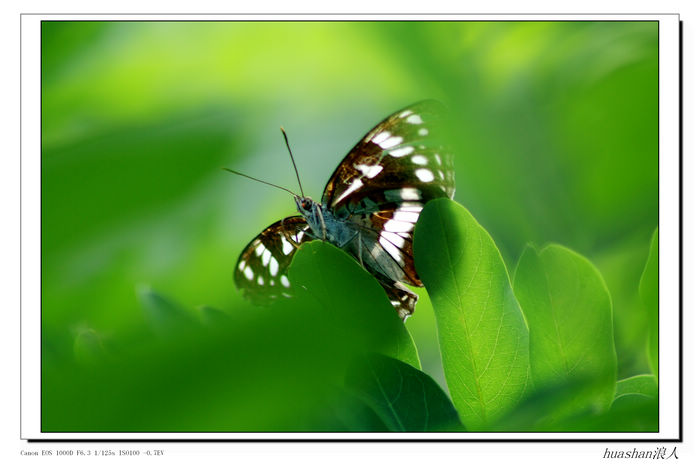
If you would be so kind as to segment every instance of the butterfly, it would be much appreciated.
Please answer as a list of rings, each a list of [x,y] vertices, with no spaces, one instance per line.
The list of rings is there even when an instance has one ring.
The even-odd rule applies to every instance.
[[[454,198],[455,178],[452,153],[442,143],[439,135],[440,121],[444,115],[444,107],[436,101],[427,100],[405,107],[384,119],[363,137],[340,162],[327,183],[320,202],[281,187],[293,194],[299,215],[284,218],[267,227],[244,248],[234,269],[234,283],[253,303],[264,304],[280,298],[293,296],[287,271],[295,253],[303,243],[316,239],[329,242],[347,252],[378,280],[398,314],[404,320],[413,313],[418,296],[404,285],[423,286],[415,270],[413,255],[413,239],[414,227],[425,204],[432,199],[443,197]],[[237,174],[253,178],[229,169],[225,169]],[[288,148],[287,137],[282,129]]]

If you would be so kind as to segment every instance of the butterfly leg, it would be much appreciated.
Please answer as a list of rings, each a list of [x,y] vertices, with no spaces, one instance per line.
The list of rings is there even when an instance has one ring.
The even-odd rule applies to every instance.
[[[327,241],[327,231],[325,221],[323,215],[321,211],[320,205],[317,205],[316,208],[317,213],[317,217],[320,222],[322,231],[322,239],[323,241]]]
[[[364,268],[364,266],[362,258],[362,238],[360,233],[359,231],[356,235],[356,236],[358,240],[358,258],[361,266]]]

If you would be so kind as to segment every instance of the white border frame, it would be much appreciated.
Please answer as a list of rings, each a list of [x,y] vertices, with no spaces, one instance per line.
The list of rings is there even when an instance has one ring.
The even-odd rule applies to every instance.
[[[467,15],[418,14],[388,15],[367,14],[359,15],[302,14],[298,15],[215,15],[203,14],[189,15],[171,14],[167,15],[37,14],[24,14],[20,16],[21,28],[21,316],[21,438],[39,440],[116,440],[120,439],[137,440],[273,440],[277,439],[324,440],[625,440],[673,441],[680,439],[680,376],[679,372],[680,278],[679,155],[680,151],[679,90],[679,39],[680,17],[674,14],[628,15]],[[319,433],[43,433],[40,427],[40,383],[41,365],[40,344],[41,276],[40,238],[41,200],[41,120],[40,29],[42,20],[164,20],[230,20],[234,21],[267,20],[437,20],[480,21],[499,20],[659,21],[659,257],[660,361],[660,416],[658,433]]]

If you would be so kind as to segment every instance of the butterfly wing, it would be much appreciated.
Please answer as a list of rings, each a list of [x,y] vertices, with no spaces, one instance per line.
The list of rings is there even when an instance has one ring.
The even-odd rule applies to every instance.
[[[271,225],[265,229],[246,246],[239,257],[234,270],[234,281],[238,289],[242,290],[246,298],[257,304],[267,304],[279,297],[291,297],[290,283],[287,274],[288,269],[294,254],[301,244],[312,239],[309,234],[309,227],[305,219],[300,216],[292,216],[281,220]]]
[[[423,101],[402,109],[385,119],[362,138],[337,167],[324,190],[322,204],[333,212],[336,218],[345,221],[348,227],[357,231],[355,239],[344,248],[359,259],[361,263],[380,280],[390,299],[401,316],[412,314],[416,295],[401,286],[401,282],[416,286],[423,286],[415,271],[412,248],[414,226],[423,207],[431,199],[454,196],[455,186],[453,155],[442,143],[440,124],[445,108],[437,101]]]
[[[384,283],[380,281],[380,283],[384,289],[390,302],[395,309],[401,319],[405,320],[407,317],[413,314],[418,297],[417,295],[397,282],[392,285]]]
[[[453,197],[455,189],[453,158],[451,153],[442,143],[444,139],[441,135],[441,121],[445,112],[444,106],[436,101],[429,100],[416,103],[392,114],[376,126],[359,141],[335,169],[324,190],[322,204],[336,211],[360,205],[367,199],[382,202],[383,197],[388,202],[399,200],[424,201],[439,197]],[[402,192],[406,188],[413,188]]]

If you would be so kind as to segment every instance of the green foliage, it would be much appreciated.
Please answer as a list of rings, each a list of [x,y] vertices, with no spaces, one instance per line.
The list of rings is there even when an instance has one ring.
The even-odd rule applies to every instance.
[[[331,245],[320,241],[313,241],[303,245],[295,255],[289,273],[290,279],[295,285],[295,292],[299,295],[307,296],[307,302],[311,304],[325,324],[326,332],[332,332],[340,339],[353,338],[346,345],[357,347],[358,352],[380,351],[420,369],[420,364],[415,346],[411,337],[388,300],[384,291],[374,278],[346,253]]]
[[[92,330],[83,330],[75,338],[75,356],[45,355],[44,383],[56,390],[43,392],[44,431],[288,431],[386,429],[371,408],[342,389],[347,363],[363,352],[371,322],[362,327],[357,320],[349,319],[350,327],[340,328],[340,317],[299,297],[271,307],[255,309],[241,307],[236,315],[206,312],[217,318],[197,320],[196,315],[163,295],[146,288],[140,292],[146,319],[145,325],[104,344]],[[403,326],[389,305],[393,320]]]
[[[348,386],[375,411],[390,430],[403,432],[418,431],[458,431],[461,427],[457,412],[447,396],[431,377],[398,360],[376,354],[372,354],[358,360],[350,367],[346,381]]]
[[[658,321],[658,242],[649,251],[649,234],[658,224],[658,26],[656,22],[124,22],[42,22],[42,160],[41,168],[42,428],[47,431],[324,431],[381,431],[397,429],[375,403],[350,389],[345,365],[370,350],[386,356],[381,379],[389,388],[398,371],[426,384],[426,406],[446,408],[444,396],[426,381],[435,381],[447,389],[467,429],[655,431],[659,399],[650,396],[648,372],[658,376],[658,345],[653,339]],[[438,98],[452,111],[446,141],[454,148],[458,202],[470,210],[450,206],[449,237],[424,238],[416,253],[423,268],[433,254],[444,262],[427,267],[415,316],[403,326],[374,282],[341,252],[313,243],[301,250],[292,268],[297,297],[257,309],[244,302],[231,283],[231,272],[240,251],[263,228],[294,210],[289,194],[221,172],[224,165],[290,188],[297,184],[277,128],[285,125],[306,191],[316,198],[337,163],[372,125],[391,112],[423,98]],[[588,387],[604,401],[598,380],[587,373],[563,381],[523,386],[528,367],[535,376],[536,329],[525,329],[503,263],[512,272],[525,244],[564,244],[589,259],[601,273],[611,297],[619,391],[628,391],[632,381],[644,382],[643,394],[621,395],[603,412],[571,403],[587,397]],[[513,320],[503,327],[487,319],[466,336],[474,311],[463,307],[464,324],[449,298],[465,294],[482,303],[491,291],[485,313]],[[465,408],[475,382],[463,362],[484,365],[478,379],[488,394],[507,381],[514,384],[483,404],[485,419]],[[468,293],[443,280],[452,261],[461,268],[471,266],[476,278]],[[424,410],[400,398],[400,419],[421,429]],[[477,343],[472,360],[459,360],[468,338]],[[514,356],[517,372],[507,375],[502,358]],[[484,362],[489,349],[500,349],[490,364]],[[439,233],[437,226],[423,225],[423,234]],[[472,251],[478,240],[485,250]]]
[[[636,395],[645,396],[651,398],[658,397],[658,387],[656,379],[654,375],[638,375],[617,382],[615,394],[615,400],[630,395]]]
[[[659,317],[658,308],[658,274],[659,270],[658,255],[658,227],[653,234],[647,262],[639,284],[639,292],[647,312],[648,326],[648,335],[647,354],[650,367],[658,381],[658,331],[659,327],[658,322]]]
[[[507,271],[497,248],[490,236],[463,207],[448,199],[433,200],[426,205],[416,227],[414,245],[416,268],[431,297],[435,311],[445,374],[450,392],[464,424],[470,430],[487,429],[492,421],[514,406],[524,394],[528,377],[528,332],[520,309],[512,291]]]
[[[514,289],[527,320],[530,334],[530,361],[534,387],[544,387],[576,380],[586,381],[588,387],[581,399],[572,399],[581,407],[592,406],[597,412],[607,409],[613,398],[616,374],[616,357],[613,340],[612,307],[610,297],[601,275],[591,263],[583,257],[561,246],[551,245],[538,252],[532,247],[526,248],[517,265],[514,281]]]

